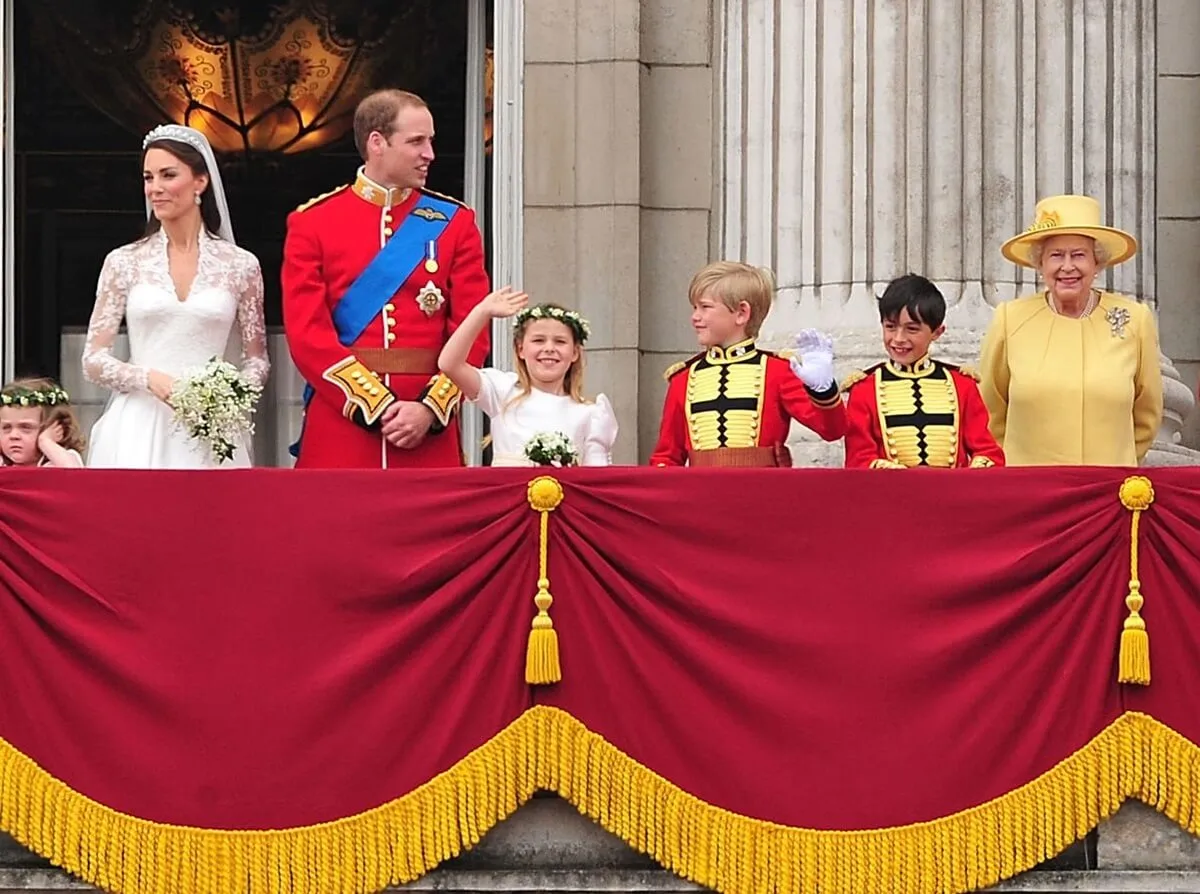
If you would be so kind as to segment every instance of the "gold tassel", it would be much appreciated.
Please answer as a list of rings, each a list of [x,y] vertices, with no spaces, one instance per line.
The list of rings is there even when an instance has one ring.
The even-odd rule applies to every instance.
[[[534,600],[537,610],[529,635],[527,647],[525,679],[528,685],[545,685],[558,682],[562,679],[558,640],[549,612],[553,599],[549,590],[548,565],[548,515],[561,504],[564,496],[562,485],[552,476],[540,476],[528,484],[527,496],[531,509],[540,513],[539,554],[539,576]]]
[[[1140,515],[1154,502],[1154,492],[1151,481],[1143,476],[1130,476],[1122,483],[1119,494],[1123,506],[1132,512],[1130,548],[1130,569],[1129,592],[1125,600],[1129,613],[1124,622],[1120,638],[1118,679],[1120,683],[1148,685],[1151,679],[1148,631],[1140,612],[1144,604],[1138,577],[1138,544]]]

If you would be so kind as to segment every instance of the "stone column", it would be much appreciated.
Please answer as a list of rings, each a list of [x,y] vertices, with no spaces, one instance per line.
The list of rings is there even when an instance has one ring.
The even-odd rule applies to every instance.
[[[587,355],[585,389],[590,396],[603,391],[612,400],[621,429],[613,457],[616,464],[637,462],[639,203],[639,1],[627,0],[602,5],[588,0],[526,0],[524,7],[524,196],[523,281],[514,284],[525,287],[534,302],[555,302],[579,309],[593,324]]]
[[[1151,0],[1085,0],[997,3],[980,0],[732,0],[724,67],[726,180],[723,254],[774,267],[781,291],[764,331],[764,342],[781,344],[794,329],[816,325],[835,332],[841,373],[879,360],[882,355],[874,297],[892,276],[917,271],[937,282],[949,300],[948,333],[938,344],[941,357],[973,363],[994,304],[1037,288],[1033,274],[1002,259],[1001,241],[1027,227],[1038,197],[1069,192],[1089,193],[1101,202],[1108,221],[1138,235],[1142,249],[1134,260],[1102,276],[1100,286],[1127,292],[1156,305],[1154,175],[1155,24]],[[839,465],[842,449],[799,434],[793,446],[798,464]],[[1191,407],[1191,393],[1178,390],[1169,361],[1163,363],[1169,383],[1166,442]]]
[[[642,117],[640,124],[641,184],[639,291],[640,305],[638,344],[640,350],[638,454],[644,462],[657,441],[666,389],[663,371],[674,362],[689,357],[699,349],[691,326],[687,290],[691,277],[711,259],[711,213],[714,192],[713,77],[712,58],[714,29],[708,4],[694,0],[640,0],[641,40],[640,90]]]
[[[1200,46],[1194,38],[1200,23],[1200,4],[1186,0],[1160,0],[1158,5],[1157,90],[1157,127],[1152,123],[1148,129],[1156,131],[1157,203],[1158,220],[1156,258],[1160,272],[1158,287],[1163,349],[1175,359],[1183,376],[1182,382],[1172,380],[1171,389],[1181,394],[1191,392],[1200,376],[1200,304],[1195,285],[1200,275],[1200,167],[1196,163],[1196,147],[1200,134]],[[1185,431],[1184,443],[1200,448],[1200,414],[1193,414]],[[1183,399],[1174,404],[1183,407]]]

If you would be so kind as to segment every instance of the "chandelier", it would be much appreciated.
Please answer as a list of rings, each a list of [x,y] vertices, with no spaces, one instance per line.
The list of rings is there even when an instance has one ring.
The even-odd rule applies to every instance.
[[[351,126],[355,103],[371,88],[371,60],[378,47],[392,36],[390,28],[369,38],[350,39],[336,33],[327,13],[316,4],[294,4],[277,12],[266,24],[253,33],[243,31],[238,13],[227,11],[217,15],[217,28],[206,27],[201,19],[168,14],[153,26],[144,53],[135,65],[138,75],[157,99],[165,118],[203,131],[216,151],[293,153],[325,145],[342,138]]]
[[[417,84],[443,67],[447,58],[460,58],[439,45],[438,34],[453,34],[458,30],[446,22],[441,0],[399,3],[394,0],[304,0],[212,8],[211,4],[181,0],[112,0],[71,4],[32,1],[29,5],[41,46],[85,97],[119,123],[142,132],[165,121],[189,125],[205,133],[216,152],[248,154],[292,154],[333,144],[351,131],[356,103],[377,84]],[[421,40],[404,40],[405,34],[427,36]]]

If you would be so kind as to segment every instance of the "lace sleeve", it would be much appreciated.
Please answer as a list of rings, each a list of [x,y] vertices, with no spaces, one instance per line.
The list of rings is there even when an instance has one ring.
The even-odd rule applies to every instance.
[[[261,387],[266,383],[270,368],[265,329],[263,283],[261,269],[256,259],[252,261],[247,270],[242,289],[238,298],[237,319],[242,345],[241,373],[250,382]]]
[[[99,277],[95,304],[88,328],[82,360],[84,377],[92,383],[120,392],[144,391],[148,389],[148,368],[119,360],[111,351],[124,318],[128,291],[127,277],[123,276],[123,262],[128,263],[129,259],[120,254],[120,249],[107,255]]]

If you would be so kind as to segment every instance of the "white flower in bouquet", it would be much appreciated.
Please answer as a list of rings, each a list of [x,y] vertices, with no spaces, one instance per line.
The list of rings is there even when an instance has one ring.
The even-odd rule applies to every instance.
[[[543,432],[535,435],[525,444],[524,455],[536,465],[562,467],[578,465],[578,455],[570,439],[562,432]]]
[[[254,430],[252,418],[262,388],[246,381],[232,364],[214,356],[202,369],[181,379],[171,394],[170,402],[176,420],[190,436],[203,444],[219,463],[230,460],[239,441],[252,435]]]

